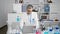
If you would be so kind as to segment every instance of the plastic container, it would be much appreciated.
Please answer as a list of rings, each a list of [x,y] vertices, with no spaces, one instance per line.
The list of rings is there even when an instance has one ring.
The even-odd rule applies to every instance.
[[[53,34],[54,33],[53,29],[49,29],[49,34]]]
[[[39,28],[36,32],[36,34],[42,34],[42,32]]]
[[[60,34],[59,27],[55,27],[54,34]]]
[[[19,22],[20,22],[21,18],[18,16],[17,15],[16,21]]]
[[[49,34],[46,30],[44,33],[45,34]]]
[[[43,33],[44,34],[49,34],[48,30],[44,30]]]

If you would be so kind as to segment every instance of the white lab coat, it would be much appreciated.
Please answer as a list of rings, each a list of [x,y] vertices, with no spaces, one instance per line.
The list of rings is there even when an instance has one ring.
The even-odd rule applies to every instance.
[[[32,13],[28,15],[27,12],[23,12],[23,21],[25,24],[23,25],[28,26],[36,26],[36,29],[39,28],[39,24],[37,14],[37,12],[32,12]],[[30,18],[32,20],[33,18],[35,22],[34,23],[30,22]]]

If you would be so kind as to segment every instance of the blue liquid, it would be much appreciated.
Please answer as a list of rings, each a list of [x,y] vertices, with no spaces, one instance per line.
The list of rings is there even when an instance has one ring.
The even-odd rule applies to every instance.
[[[59,27],[56,27],[56,32],[55,30],[54,34],[60,34]]]
[[[59,29],[59,27],[56,27],[56,29]]]
[[[50,32],[54,31],[52,30],[54,29],[49,29]]]
[[[44,32],[44,34],[48,34],[48,32]]]
[[[20,20],[19,16],[18,18],[17,16],[16,21],[19,22]]]
[[[55,32],[54,34],[60,34],[59,32]]]

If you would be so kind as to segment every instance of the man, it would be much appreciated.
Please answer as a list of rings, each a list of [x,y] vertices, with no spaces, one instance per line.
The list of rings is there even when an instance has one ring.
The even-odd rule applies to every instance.
[[[23,15],[24,19],[23,17],[24,23],[24,25],[29,26],[36,26],[36,29],[39,28],[38,18],[37,17],[37,13],[36,12],[32,12],[33,8],[33,6],[29,4],[26,9],[28,11],[24,12],[24,17]]]

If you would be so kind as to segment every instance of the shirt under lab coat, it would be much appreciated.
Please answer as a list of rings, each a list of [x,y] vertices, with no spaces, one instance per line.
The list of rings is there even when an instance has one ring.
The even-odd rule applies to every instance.
[[[23,12],[23,21],[25,26],[36,26],[36,29],[39,28],[39,24],[37,14],[37,12],[32,12],[32,13],[28,15],[27,12]],[[34,23],[33,21],[34,19]]]

